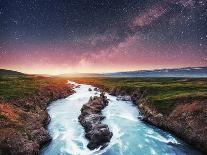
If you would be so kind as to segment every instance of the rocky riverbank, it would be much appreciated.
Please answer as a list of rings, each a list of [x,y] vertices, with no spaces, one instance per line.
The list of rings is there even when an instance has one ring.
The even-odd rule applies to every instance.
[[[101,114],[101,110],[105,108],[108,104],[108,102],[106,96],[102,93],[101,92],[100,97],[94,96],[96,97],[91,97],[88,103],[84,104],[82,108],[81,109],[81,113],[78,119],[79,119],[79,121],[84,128],[86,133],[85,132],[85,136],[89,141],[87,147],[92,150],[101,146],[102,147],[106,146],[107,144],[110,140],[113,134],[109,131],[109,127],[105,124],[102,124],[101,122],[105,117]]]
[[[113,95],[118,96],[127,96],[125,97],[121,97],[125,100],[127,98],[128,100],[130,95],[132,102],[139,107],[139,111],[141,112],[143,121],[144,121],[151,124],[163,129],[171,132],[181,138],[188,143],[202,151],[202,152],[207,153],[207,119],[206,121],[207,115],[207,101],[203,100],[183,100],[175,101],[173,110],[165,113],[160,112],[156,109],[151,106],[150,102],[147,97],[150,93],[150,90],[143,90],[139,89],[131,91],[125,90],[123,87],[122,89],[118,88],[114,88],[114,89],[107,90]]]
[[[140,110],[143,115],[143,120],[149,123],[171,132],[181,138],[188,143],[202,151],[206,153],[207,151],[207,120],[206,122],[207,114],[207,105],[205,101],[199,101],[185,102],[185,101],[182,103],[178,103],[172,112],[168,114],[163,114],[151,109],[143,104],[140,104],[139,107]]]
[[[66,84],[67,81],[56,84],[49,84],[45,87],[41,87],[37,92],[32,95],[26,97],[13,100],[10,100],[6,102],[0,102],[0,154],[3,155],[11,154],[14,155],[29,155],[38,154],[40,149],[43,145],[51,140],[51,138],[45,127],[49,122],[50,118],[46,110],[47,106],[51,101],[66,97],[73,93],[72,86]]]
[[[151,124],[168,131],[174,134],[193,146],[205,153],[207,153],[207,119],[206,121],[207,115],[207,99],[194,99],[190,97],[172,101],[174,106],[164,112],[152,106],[151,102],[148,97],[152,92],[153,90],[146,89],[140,88],[130,89],[123,87],[122,88],[118,87],[112,87],[112,88],[100,83],[98,85],[95,81],[85,80],[77,80],[78,83],[84,82],[95,86],[103,90],[108,92],[112,95],[119,96],[127,96],[123,98],[128,101],[129,97],[133,102],[133,103],[139,107],[139,111],[141,112],[143,121]],[[118,97],[119,100],[124,97]]]

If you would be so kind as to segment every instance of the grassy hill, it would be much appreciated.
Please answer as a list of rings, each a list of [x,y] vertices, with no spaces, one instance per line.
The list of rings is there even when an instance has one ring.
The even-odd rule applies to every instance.
[[[0,69],[0,102],[5,102],[10,100],[13,99],[21,98],[22,99],[27,97],[39,91],[39,89],[47,87],[52,86],[54,87],[59,85],[60,84],[64,84],[68,81],[67,80],[59,78],[51,77],[46,77],[38,76],[23,74],[24,73],[8,70]]]
[[[49,121],[49,118],[46,109],[48,103],[49,103],[60,98],[64,98],[73,93],[73,92],[70,86],[66,84],[67,80],[66,79],[50,77],[46,77],[34,75],[28,75],[13,71],[1,70],[0,79],[0,154],[38,154],[41,146],[51,140],[50,136],[44,127],[46,126]]]

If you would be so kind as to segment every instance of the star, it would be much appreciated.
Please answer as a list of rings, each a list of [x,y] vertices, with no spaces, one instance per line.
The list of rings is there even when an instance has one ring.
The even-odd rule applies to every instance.
[[[96,1],[92,0],[62,1],[51,0],[43,1],[39,0],[31,1],[15,0],[11,1],[0,1],[0,46],[7,51],[8,58],[4,56],[5,61],[13,58],[15,52],[19,59],[11,62],[10,66],[22,65],[20,58],[25,60],[25,64],[35,65],[43,55],[48,60],[52,60],[47,62],[50,66],[54,63],[61,68],[63,63],[76,68],[82,62],[90,66],[94,62],[98,63],[89,69],[92,70],[97,66],[104,66],[106,71],[116,66],[122,69],[121,66],[142,66],[144,64],[152,68],[155,66],[168,67],[169,63],[173,66],[185,66],[190,65],[195,66],[200,65],[200,61],[207,50],[207,38],[206,29],[207,25],[206,0],[158,0],[150,1],[124,0],[114,1],[110,0]],[[25,59],[30,55],[31,61]],[[207,65],[206,62],[202,61],[202,65]],[[1,57],[4,54],[0,53]]]

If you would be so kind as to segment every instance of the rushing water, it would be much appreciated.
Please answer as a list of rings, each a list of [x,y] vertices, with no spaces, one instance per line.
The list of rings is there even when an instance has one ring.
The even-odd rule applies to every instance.
[[[103,122],[109,125],[110,129],[113,133],[113,137],[107,147],[102,150],[98,149],[91,151],[87,148],[87,141],[84,137],[84,131],[82,127],[78,121],[78,117],[80,114],[80,110],[83,104],[87,103],[90,97],[90,96],[99,95],[99,92],[94,91],[88,91],[88,88],[94,88],[92,86],[86,85],[80,85],[80,87],[75,89],[76,93],[64,99],[59,100],[54,102],[48,107],[48,111],[51,118],[51,121],[48,127],[48,130],[53,138],[52,142],[43,148],[41,152],[42,155],[68,155],[72,154],[79,155],[97,154],[108,155],[158,155],[166,154],[173,155],[180,155],[184,154],[189,155],[195,155],[200,153],[193,149],[182,141],[170,134],[153,126],[145,124],[140,120],[138,118],[140,115],[136,106],[134,106],[131,102],[127,101],[117,101],[115,96],[107,95],[108,100],[109,98],[109,104],[103,111],[103,115],[107,117]]]

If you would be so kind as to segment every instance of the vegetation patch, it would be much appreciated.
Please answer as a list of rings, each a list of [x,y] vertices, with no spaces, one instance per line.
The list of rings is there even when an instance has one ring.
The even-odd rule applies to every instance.
[[[58,87],[60,83],[61,84],[66,83],[66,81],[65,79],[50,77],[41,77],[25,75],[10,75],[0,74],[0,102],[6,102],[15,99],[19,98],[21,99],[26,98],[31,95],[38,92],[40,89],[50,87]]]
[[[1,114],[0,115],[0,121],[8,119],[7,118],[5,115]]]

